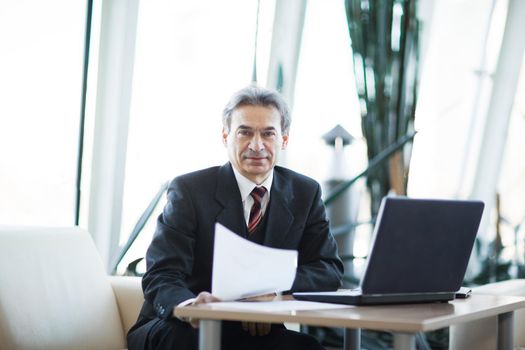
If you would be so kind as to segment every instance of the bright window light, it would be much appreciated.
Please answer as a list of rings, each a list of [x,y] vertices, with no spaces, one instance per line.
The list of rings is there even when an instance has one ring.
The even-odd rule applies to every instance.
[[[73,225],[75,220],[75,192],[78,145],[86,5],[86,1],[57,0],[49,1],[0,1],[0,198],[0,224],[27,225]]]

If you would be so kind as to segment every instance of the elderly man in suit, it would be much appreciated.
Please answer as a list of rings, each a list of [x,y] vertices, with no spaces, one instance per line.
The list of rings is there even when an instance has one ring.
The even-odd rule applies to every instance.
[[[276,165],[279,152],[286,148],[289,139],[290,117],[286,104],[277,92],[250,85],[236,93],[224,109],[222,138],[230,161],[222,166],[214,167],[179,176],[172,181],[167,192],[168,201],[158,220],[156,232],[146,255],[147,271],[142,279],[145,301],[137,322],[128,334],[129,349],[196,349],[198,345],[197,320],[181,320],[172,315],[175,306],[213,302],[219,300],[210,294],[214,232],[214,224],[218,222],[249,240],[269,247],[298,250],[298,264],[296,276],[291,291],[336,290],[341,284],[343,265],[337,255],[336,243],[330,232],[319,184],[312,179]],[[323,349],[312,336],[288,330],[281,324],[222,322],[222,349]]]

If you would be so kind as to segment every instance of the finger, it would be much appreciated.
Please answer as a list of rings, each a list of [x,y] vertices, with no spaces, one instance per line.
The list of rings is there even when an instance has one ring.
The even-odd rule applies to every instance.
[[[249,322],[248,324],[249,332],[251,336],[256,336],[257,334],[257,327],[256,323]]]
[[[242,328],[244,331],[248,331],[248,322],[242,321],[241,324]]]
[[[199,328],[199,319],[194,318],[190,318],[188,321],[192,327],[196,329]]]
[[[198,294],[198,295],[193,303],[193,305],[197,305],[199,304],[206,303],[208,296],[206,292],[202,292]]]
[[[219,301],[221,300],[208,292],[200,292],[193,303],[193,305],[197,305],[199,304],[215,302]]]

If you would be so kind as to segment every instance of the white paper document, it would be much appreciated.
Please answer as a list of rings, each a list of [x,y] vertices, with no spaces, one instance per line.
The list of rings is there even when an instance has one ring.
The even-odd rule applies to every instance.
[[[289,290],[295,278],[297,263],[297,251],[271,248],[256,244],[239,236],[217,222],[215,229],[215,235],[212,280],[212,294],[224,301],[229,301],[259,295]]]
[[[244,302],[240,301],[234,302],[222,302],[214,304],[214,309],[223,309],[227,310],[233,308],[248,311],[270,312],[274,312],[278,311],[287,312],[307,310],[317,310],[340,309],[347,309],[355,306],[336,304],[306,301],[286,300],[286,301],[250,302]]]

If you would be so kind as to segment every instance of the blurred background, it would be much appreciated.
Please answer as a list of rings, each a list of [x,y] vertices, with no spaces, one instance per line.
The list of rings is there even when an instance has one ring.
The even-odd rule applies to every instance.
[[[516,0],[206,0],[195,1],[81,0],[0,0],[0,225],[82,226],[90,231],[110,273],[141,275],[144,270],[142,259],[154,231],[155,220],[164,204],[165,183],[180,174],[228,161],[221,139],[221,111],[231,93],[253,82],[280,91],[291,106],[293,119],[289,146],[279,163],[314,178],[322,184],[325,202],[347,269],[345,282],[349,287],[358,284],[380,200],[385,195],[484,200],[486,208],[465,281],[469,286],[524,276],[525,209],[525,72],[523,59],[525,2]]]

